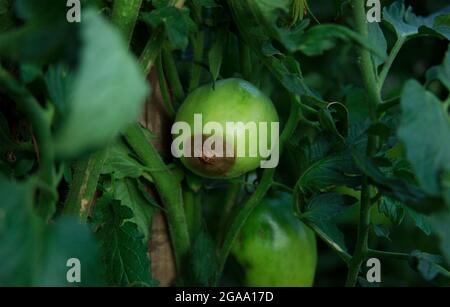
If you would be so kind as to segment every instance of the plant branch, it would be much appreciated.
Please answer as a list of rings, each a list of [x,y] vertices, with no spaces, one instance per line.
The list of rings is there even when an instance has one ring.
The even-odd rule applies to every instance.
[[[157,59],[161,51],[161,47],[163,43],[164,39],[164,32],[158,30],[152,34],[149,39],[140,56],[139,61],[141,67],[143,71],[146,76],[149,74]]]
[[[193,191],[189,188],[183,189],[183,194],[184,208],[190,236],[193,240],[198,233],[201,227],[202,216],[201,207],[201,203],[200,194]]]
[[[190,249],[190,241],[187,223],[183,205],[181,183],[176,180],[172,170],[165,165],[158,152],[145,136],[138,123],[132,125],[125,131],[124,135],[127,141],[145,165],[149,169],[159,195],[166,211],[171,237],[176,259],[177,269],[180,270],[182,260],[188,253]]]
[[[162,51],[163,62],[167,72],[167,77],[169,81],[169,83],[173,92],[173,96],[176,102],[180,102],[184,99],[185,95],[183,87],[181,83],[174,59],[172,53],[166,50]]]
[[[370,210],[371,200],[369,179],[365,176],[363,180],[361,195],[361,202],[359,219],[357,233],[357,239],[354,252],[350,264],[346,282],[346,286],[355,286],[361,265],[365,259],[368,249],[368,239],[370,227]],[[375,124],[378,120],[377,108],[381,101],[381,97],[377,85],[377,81],[374,66],[371,57],[370,51],[360,46],[358,50],[359,55],[360,67],[365,87],[368,93],[368,106],[370,118]],[[364,37],[368,37],[368,30],[366,18],[365,5],[364,0],[353,0],[352,4],[352,8],[357,32]],[[370,157],[377,148],[378,139],[376,136],[370,135],[368,140],[367,153]]]
[[[161,92],[162,99],[167,111],[169,116],[173,119],[175,115],[175,111],[174,110],[169,92],[167,86],[165,75],[165,73],[162,61],[162,54],[158,57],[157,64],[157,71],[158,73],[159,85]]]
[[[379,116],[383,114],[383,113],[387,111],[391,108],[397,106],[400,102],[401,98],[400,96],[396,96],[396,97],[391,98],[378,105],[377,112]]]
[[[119,29],[122,33],[127,45],[129,45],[132,38],[133,33],[142,3],[142,0],[115,0],[113,5],[112,18],[111,16],[112,21]]]
[[[194,55],[193,62],[196,63],[201,63],[203,59],[204,45],[204,32],[199,32],[196,36],[191,39],[193,45],[194,51]],[[191,73],[191,75],[189,87],[189,92],[191,92],[198,87],[200,81],[201,71],[201,67],[200,65],[192,64]]]
[[[242,186],[242,183],[236,182],[229,187],[225,196],[225,201],[224,201],[222,217],[219,222],[217,234],[216,239],[217,237],[217,242],[222,243],[224,232],[228,222],[231,214],[234,208]]]
[[[272,168],[264,170],[261,180],[255,191],[246,202],[242,205],[234,218],[231,222],[228,230],[225,235],[223,243],[220,248],[219,254],[218,267],[214,280],[214,284],[217,285],[220,280],[220,278],[230,251],[234,242],[247,219],[256,206],[258,205],[265,195],[273,182],[273,178],[275,173],[275,168]],[[299,119],[299,106],[296,102],[291,102],[291,111],[287,122],[280,136],[279,147],[280,153],[286,143],[291,136],[297,126]]]
[[[316,233],[319,237],[322,240],[332,249],[333,249],[346,264],[350,264],[350,262],[352,258],[352,256],[344,250],[332,240],[329,236],[313,223],[311,223],[306,220],[302,220],[303,224],[304,223]]]
[[[399,52],[406,41],[406,37],[400,37],[396,42],[393,47],[389,55],[387,60],[384,65],[379,75],[379,76],[377,84],[378,90],[380,93],[382,89],[389,72]]]
[[[85,221],[89,213],[89,207],[93,201],[100,176],[101,168],[105,161],[107,153],[106,148],[90,155],[87,159],[75,162],[75,171],[74,176],[65,205],[64,212],[78,215],[80,219]],[[112,15],[112,21],[121,32],[128,46],[130,43],[142,2],[142,0],[115,0]]]
[[[64,208],[64,213],[77,215],[82,221],[86,221],[90,213],[90,208],[94,199],[101,171],[107,155],[107,149],[103,149],[90,155],[87,159],[81,160],[76,162],[74,168],[74,173],[71,186],[68,193]]]
[[[369,249],[368,252],[368,257],[383,258],[399,260],[405,261],[409,261],[410,255],[405,253],[390,252],[384,251],[375,250]]]

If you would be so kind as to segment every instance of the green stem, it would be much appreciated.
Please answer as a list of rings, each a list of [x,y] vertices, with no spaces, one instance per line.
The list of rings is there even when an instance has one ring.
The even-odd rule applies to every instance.
[[[249,46],[245,43],[243,42],[241,45],[242,50],[241,54],[243,55],[240,57],[241,61],[242,72],[244,77],[247,81],[251,82],[254,80],[251,80],[252,72],[251,54],[251,50]]]
[[[89,207],[94,198],[99,179],[102,166],[106,158],[107,149],[89,155],[89,157],[85,160],[75,162],[75,172],[71,188],[70,188],[64,211],[70,213],[79,215],[82,220],[86,219],[89,213]],[[127,44],[130,43],[132,35],[140,9],[142,0],[116,0],[113,7],[112,20],[121,31]]]
[[[231,248],[245,222],[251,213],[264,197],[273,182],[273,178],[275,173],[275,168],[271,168],[264,170],[261,180],[255,191],[245,203],[241,207],[232,221],[226,234],[219,252],[218,268],[214,280],[214,284],[217,285],[219,281]],[[285,144],[291,136],[297,126],[299,118],[299,107],[297,103],[292,102],[289,118],[280,136],[279,146],[280,154]]]
[[[151,36],[143,50],[140,56],[139,61],[141,67],[146,77],[149,74],[153,66],[161,51],[161,47],[163,43],[164,39],[164,33],[161,31],[157,31]]]
[[[124,134],[127,141],[148,169],[154,181],[157,190],[165,209],[174,250],[177,267],[179,271],[183,259],[188,253],[190,249],[190,241],[187,223],[183,206],[181,183],[173,179],[175,176],[169,168],[163,162],[158,152],[147,139],[141,128],[138,124],[132,124],[125,132]]]
[[[97,186],[102,168],[107,156],[107,149],[103,149],[91,155],[86,159],[75,162],[74,172],[71,189],[70,187],[64,209],[64,213],[77,215],[82,221],[86,221],[90,213],[90,208],[94,199]]]
[[[191,72],[191,77],[189,87],[189,92],[191,92],[198,87],[200,80],[201,70],[201,66],[196,63],[201,63],[203,59],[204,45],[204,32],[199,32],[192,40],[192,42],[194,50],[194,57]]]
[[[271,186],[278,187],[283,190],[290,193],[294,193],[294,189],[282,183],[274,181]]]
[[[228,222],[231,214],[236,203],[241,189],[241,183],[233,183],[228,189],[226,195],[225,194],[225,199],[223,207],[223,213],[221,214],[222,218],[220,219],[217,233],[216,238],[217,238],[217,242],[221,243],[223,239],[224,232]]]
[[[370,210],[371,200],[369,179],[364,177],[362,186],[361,197],[361,202],[356,244],[353,256],[351,260],[346,282],[346,286],[355,286],[361,266],[367,254],[368,248],[368,240],[370,225]],[[377,107],[381,101],[380,93],[377,86],[375,70],[371,57],[370,51],[360,46],[357,53],[359,53],[360,67],[365,87],[369,97],[368,106],[370,118],[374,124],[378,121]],[[366,16],[364,0],[353,0],[352,5],[353,13],[357,32],[364,37],[368,37],[368,29],[366,20]],[[378,140],[376,136],[370,135],[368,141],[367,153],[369,156],[373,154],[377,147]]]
[[[383,113],[387,111],[391,108],[398,105],[400,103],[401,97],[397,96],[384,101],[379,105],[378,106],[377,111],[378,115],[382,115]]]
[[[53,193],[41,193],[37,210],[42,217],[47,220],[53,215],[55,208],[55,203],[57,196],[54,180],[54,152],[51,134],[50,125],[47,119],[45,111],[29,91],[18,83],[9,73],[0,66],[0,85],[8,92],[10,96],[17,105],[19,111],[23,112],[31,124],[34,134],[39,145],[39,170],[37,175],[46,185],[52,189]]]
[[[390,252],[375,250],[368,249],[368,257],[382,258],[400,260],[405,261],[409,261],[410,257],[410,255],[405,253]]]
[[[174,59],[172,53],[166,50],[163,50],[163,55],[162,55],[165,68],[166,68],[167,76],[170,84],[171,90],[172,88],[174,98],[176,102],[180,102],[184,99],[185,95],[183,87],[181,83]]]
[[[400,50],[406,41],[406,37],[400,37],[396,42],[393,47],[389,55],[387,60],[382,69],[380,73],[377,85],[379,93],[382,89],[389,72]]]
[[[115,0],[113,5],[112,18],[111,16],[112,21],[119,29],[122,33],[127,45],[130,43],[142,3],[142,0]]]
[[[376,107],[381,103],[381,99],[380,92],[377,86],[377,78],[371,56],[371,52],[363,47],[359,47],[358,49],[360,69],[362,74],[363,79],[365,88],[368,93],[369,102],[368,103],[369,114],[372,121],[377,121]],[[353,0],[352,5],[356,28],[360,35],[368,38],[368,29],[367,25],[364,0]]]
[[[171,118],[174,118],[175,114],[170,95],[167,86],[164,69],[162,61],[162,56],[161,54],[158,58],[157,63],[157,69],[158,73],[159,85],[161,92],[162,99],[168,113]]]
[[[317,234],[319,238],[323,240],[326,244],[338,254],[345,263],[349,264],[352,258],[352,256],[344,250],[338,245],[329,236],[313,223],[308,222],[308,220],[304,220],[303,222]]]
[[[200,193],[196,194],[190,188],[184,188],[183,191],[184,211],[185,209],[186,219],[191,240],[195,238],[199,231],[201,227],[201,218],[202,218]]]

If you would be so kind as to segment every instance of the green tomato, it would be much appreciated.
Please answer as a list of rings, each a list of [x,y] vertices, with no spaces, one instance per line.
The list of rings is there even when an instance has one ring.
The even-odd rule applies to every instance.
[[[266,147],[270,149],[275,140],[271,136],[271,124],[279,122],[276,110],[272,102],[267,96],[254,86],[246,81],[232,78],[216,82],[214,86],[211,84],[200,87],[191,93],[180,107],[175,119],[176,123],[187,123],[190,131],[188,135],[179,132],[174,135],[174,140],[181,138],[179,146],[172,146],[172,152],[186,152],[184,145],[181,141],[185,140],[191,144],[191,156],[181,156],[181,161],[188,169],[201,176],[212,178],[234,178],[259,167],[262,160],[268,159],[268,157],[261,157],[259,146],[261,132],[267,132]],[[215,129],[205,133],[203,129],[196,133],[194,117],[201,114],[202,128],[206,128],[208,123],[216,123],[220,125],[221,129],[217,143],[221,143],[223,150],[222,156],[213,152],[204,152],[203,145],[212,136],[219,132]],[[250,154],[249,150],[251,141],[256,141],[256,154]],[[257,135],[251,135],[245,124],[251,124],[255,127]],[[239,143],[241,148],[245,148],[245,155],[237,154],[236,150],[239,148]],[[242,123],[242,125],[236,125],[231,129],[227,129],[227,123]],[[262,130],[260,123],[266,123],[267,129]],[[196,135],[200,141],[196,147],[194,139]]]
[[[314,280],[317,258],[316,238],[312,230],[305,225],[294,216],[292,210],[292,198],[290,194],[284,193],[276,193],[275,195],[267,197],[258,205],[247,220],[236,241],[232,248],[232,254],[245,271],[245,286],[301,286],[305,287],[312,286]]]

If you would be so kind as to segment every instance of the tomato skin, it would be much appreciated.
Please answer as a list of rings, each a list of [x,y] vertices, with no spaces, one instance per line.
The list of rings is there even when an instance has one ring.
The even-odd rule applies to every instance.
[[[236,145],[239,139],[244,138],[247,145],[248,138],[244,129],[237,128],[230,132],[225,129],[227,122],[241,122],[245,124],[251,122],[257,123],[258,136],[260,132],[259,123],[267,122],[270,129],[270,123],[280,122],[275,108],[271,100],[267,96],[254,86],[245,80],[234,78],[217,81],[214,86],[211,84],[200,87],[190,94],[180,108],[175,118],[175,122],[184,122],[188,123],[191,129],[191,136],[194,137],[194,114],[201,114],[202,118],[203,126],[210,122],[215,122],[220,124],[223,128],[226,140],[230,140],[234,138]],[[181,157],[181,161],[188,169],[201,176],[211,178],[230,178],[237,177],[243,174],[259,167],[262,159],[258,150],[257,157],[251,157],[247,156],[228,159],[224,158],[217,158],[214,162],[217,164],[205,163],[200,159],[185,157]],[[271,145],[270,135],[269,131],[267,143]]]
[[[316,239],[313,231],[296,218],[292,211],[292,198],[290,194],[278,192],[264,199],[255,209],[247,220],[236,241],[232,248],[231,253],[237,261],[245,270],[245,286],[286,286],[309,287],[313,285],[317,259]]]

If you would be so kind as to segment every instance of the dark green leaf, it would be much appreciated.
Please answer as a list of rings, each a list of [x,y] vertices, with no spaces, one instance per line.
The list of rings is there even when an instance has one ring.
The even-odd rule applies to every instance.
[[[336,46],[337,42],[341,41],[346,42],[351,42],[364,47],[372,51],[377,54],[379,58],[383,58],[386,54],[381,51],[379,46],[375,47],[372,43],[362,36],[347,27],[333,24],[321,24],[313,27],[306,32],[301,37],[301,42],[297,50],[298,50],[309,56],[315,56],[320,55]]]
[[[210,71],[214,82],[215,81],[216,81],[220,73],[223,57],[223,50],[227,40],[227,34],[221,31],[217,36],[208,55]]]
[[[120,205],[120,201],[114,201],[110,195],[106,194],[96,203],[94,214],[94,224],[97,229],[97,235],[101,243],[102,248],[103,260],[107,280],[109,284],[115,286],[146,285],[155,285],[155,281],[151,278],[150,269],[150,261],[147,254],[147,247],[144,241],[144,237],[138,230],[137,225],[126,220],[131,219],[133,215],[132,211],[127,207]]]
[[[74,78],[70,93],[71,97],[68,107],[69,114],[55,136],[55,145],[58,156],[65,157],[79,154],[89,149],[105,145],[132,121],[136,120],[141,111],[142,106],[149,91],[144,76],[120,36],[110,24],[94,11],[84,11],[82,29],[83,46],[80,66]]]
[[[382,30],[379,24],[375,22],[371,23],[369,23],[368,30],[369,28],[369,33],[370,41],[372,48],[372,49],[376,50],[378,55],[372,55],[372,58],[374,63],[376,67],[378,67],[384,63],[386,61],[387,57],[387,42]]]
[[[172,6],[164,6],[152,11],[149,13],[143,13],[142,16],[143,21],[147,23],[154,28],[163,27],[165,31],[169,41],[174,48],[179,49],[185,49],[188,44],[188,34],[196,30],[196,25],[189,16],[189,10],[185,8],[180,9]]]
[[[113,180],[113,187],[114,199],[119,200],[123,206],[129,207],[133,214],[132,218],[126,220],[137,225],[140,233],[144,235],[144,241],[147,242],[150,236],[153,215],[155,211],[155,207],[144,197],[139,189],[135,180],[129,179],[125,179],[121,180]]]
[[[441,192],[440,181],[440,174],[445,171],[450,171],[450,123],[449,118],[438,99],[432,94],[426,91],[420,84],[415,81],[409,81],[406,85],[402,95],[401,105],[402,111],[401,123],[398,129],[398,135],[400,139],[405,145],[407,157],[413,168],[421,187],[430,194],[438,196]]]
[[[387,217],[388,217],[391,222],[396,225],[400,225],[402,222],[404,218],[405,214],[405,212],[402,206],[397,202],[387,197],[382,197],[379,203],[379,211]]]
[[[69,72],[68,68],[62,64],[57,64],[50,66],[45,75],[45,79],[47,90],[51,100],[54,104],[60,113],[64,115],[68,110],[69,105],[70,101],[70,87],[73,81],[72,75]]]
[[[0,258],[2,262],[0,269],[0,285],[5,286],[66,286],[89,285],[101,285],[100,272],[100,257],[98,247],[87,226],[74,219],[67,217],[58,220],[50,225],[45,224],[35,213],[32,205],[34,190],[31,184],[11,182],[0,176],[0,194],[2,198],[0,205]],[[71,258],[77,258],[81,265],[81,283],[68,283],[66,276],[69,269],[66,262]]]
[[[448,265],[450,265],[450,228],[449,230],[450,213],[447,211],[444,212],[436,213],[431,216],[430,219],[433,231],[438,237],[440,242],[440,246],[442,253],[444,256]]]
[[[434,279],[437,275],[441,274],[445,276],[450,277],[450,273],[442,268],[441,264],[443,260],[440,256],[427,253],[415,250],[410,255],[410,264],[412,268],[420,273],[425,280],[430,281]]]
[[[133,178],[137,178],[141,176],[147,169],[133,157],[130,149],[122,142],[118,141],[111,145],[107,149],[107,154],[106,159],[103,166],[102,174],[111,174],[116,179],[123,179],[127,177]]]
[[[331,220],[344,210],[349,206],[357,202],[356,198],[350,196],[333,193],[324,193],[313,197],[306,205],[306,212],[302,213],[302,217],[306,218],[312,222],[319,223]]]
[[[189,285],[204,286],[210,286],[217,267],[217,256],[214,242],[207,232],[204,230],[200,230],[194,240],[191,253],[189,260],[189,265],[187,271],[187,280],[185,280]]]
[[[401,179],[391,178],[385,175],[376,165],[373,160],[363,156],[356,151],[352,151],[356,163],[362,172],[368,176],[379,188],[382,191],[388,196],[396,199],[417,211],[426,213],[438,210],[443,207],[443,202],[441,200],[430,197],[422,190],[418,187],[407,182]]]
[[[373,225],[373,230],[376,236],[382,238],[384,238],[390,241],[390,236],[389,238],[390,233],[389,229],[386,227],[382,225]]]
[[[298,186],[303,190],[311,190],[316,191],[334,186],[347,185],[352,186],[360,182],[360,178],[357,176],[348,176],[348,174],[358,174],[354,172],[355,168],[351,156],[343,153],[339,153],[325,157],[311,164],[302,174],[297,183]]]
[[[403,37],[409,37],[417,35],[422,32],[432,33],[441,37],[450,38],[449,24],[442,20],[437,18],[449,12],[450,7],[445,8],[440,12],[434,14],[427,17],[423,17],[415,15],[411,7],[406,7],[403,1],[397,1],[390,6],[385,8],[383,11],[383,15],[384,19],[395,32],[398,38]]]

